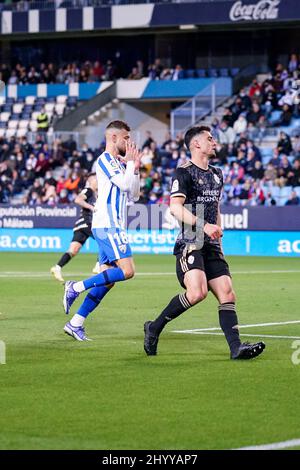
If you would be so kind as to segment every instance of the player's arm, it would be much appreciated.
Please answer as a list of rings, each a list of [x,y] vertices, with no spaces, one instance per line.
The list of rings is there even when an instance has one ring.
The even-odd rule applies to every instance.
[[[171,191],[171,195],[170,210],[172,215],[181,223],[187,224],[193,226],[202,221],[197,221],[197,217],[184,206],[185,200],[193,183],[189,174],[184,168],[178,168],[175,172],[173,179]],[[221,236],[221,228],[217,225],[207,223],[206,224],[204,220],[204,231],[213,241]]]
[[[94,210],[94,206],[88,203],[87,200],[87,189],[85,189],[79,193],[76,197],[74,201],[76,204],[85,209],[87,209],[93,212]]]
[[[126,169],[124,175],[120,172],[111,177],[111,181],[122,190],[128,192],[131,199],[135,201],[138,200],[140,191],[140,180],[139,171],[141,155],[135,144],[131,141],[126,141],[126,153],[124,159],[126,163]]]
[[[178,222],[193,226],[196,225],[197,220],[196,216],[191,213],[188,209],[184,207],[185,200],[185,196],[171,196],[170,205],[170,211],[173,216],[178,220]]]

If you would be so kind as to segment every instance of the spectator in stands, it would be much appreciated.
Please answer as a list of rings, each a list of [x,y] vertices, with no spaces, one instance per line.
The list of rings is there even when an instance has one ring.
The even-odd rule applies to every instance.
[[[44,204],[53,205],[54,205],[57,200],[56,189],[53,179],[46,179],[44,183],[44,187],[42,195],[42,201]]]
[[[156,141],[153,139],[152,132],[150,131],[146,131],[146,138],[143,144],[142,145],[142,149],[143,151],[145,147],[149,147],[150,149],[151,144]]]
[[[288,69],[290,73],[294,72],[298,67],[298,60],[297,55],[293,53],[292,55],[291,53],[290,59],[288,65]]]
[[[296,191],[292,191],[290,196],[289,197],[289,198],[285,204],[286,206],[293,205],[299,205],[300,203],[300,199],[297,194]]]
[[[261,94],[261,86],[258,82],[257,79],[254,79],[251,84],[250,86],[249,93],[249,97],[252,98],[256,98],[260,96]]]
[[[47,132],[49,127],[49,119],[44,107],[43,107],[40,113],[37,117],[37,128],[38,132]]]
[[[264,178],[267,183],[269,181],[272,182],[273,184],[277,177],[277,169],[271,164],[273,163],[268,163],[267,168],[265,171],[265,173]]]
[[[183,79],[184,77],[184,72],[182,66],[179,64],[178,64],[174,67],[176,68],[172,71],[171,80],[176,80]]]
[[[256,126],[260,118],[263,114],[259,104],[255,102],[254,102],[251,109],[247,114],[247,119],[248,123],[252,123],[255,127]]]
[[[139,71],[137,67],[133,67],[130,74],[129,74],[127,78],[133,80],[138,80],[142,78],[142,76],[141,76]]]
[[[292,167],[288,173],[287,176],[288,177],[287,184],[288,185],[295,187],[296,186],[300,186],[300,160],[295,160]]]
[[[236,136],[234,131],[232,127],[229,127],[227,122],[223,120],[222,120],[220,124],[220,129],[219,127],[218,134],[219,142],[222,144],[233,144]]]
[[[246,131],[247,127],[247,122],[245,113],[241,113],[238,118],[234,123],[233,126],[233,130],[234,130],[237,137],[239,137],[241,133],[243,133]]]
[[[264,205],[267,206],[275,206],[276,204],[276,200],[275,200],[270,192],[268,192],[266,197],[264,201]]]
[[[275,126],[289,126],[291,122],[293,114],[292,111],[291,107],[287,104],[284,104],[282,108],[282,112],[280,118],[272,124]]]
[[[292,145],[291,140],[288,134],[282,131],[281,131],[279,136],[279,140],[277,144],[277,148],[280,154],[290,155],[293,149]]]

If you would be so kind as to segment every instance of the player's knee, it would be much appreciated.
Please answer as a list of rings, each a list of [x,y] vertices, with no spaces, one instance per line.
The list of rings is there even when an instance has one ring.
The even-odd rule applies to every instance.
[[[187,293],[186,295],[188,300],[191,305],[194,305],[204,300],[207,296],[207,290],[206,290],[202,289],[204,290],[199,290],[187,291]]]
[[[234,290],[232,288],[228,288],[223,294],[222,296],[221,303],[229,303],[227,302],[235,303],[236,299],[236,296]]]
[[[135,271],[133,267],[130,267],[123,269],[123,272],[126,280],[133,278],[135,274]]]

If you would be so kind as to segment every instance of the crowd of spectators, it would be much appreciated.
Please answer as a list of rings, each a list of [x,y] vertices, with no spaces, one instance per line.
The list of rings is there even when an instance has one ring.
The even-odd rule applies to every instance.
[[[298,86],[299,65],[296,57],[292,56],[287,69],[278,64],[274,74],[260,83],[255,79],[249,88],[243,88],[235,99],[232,105],[225,109],[224,114],[220,120],[215,119],[211,125],[218,142],[216,156],[211,163],[222,167],[224,178],[224,194],[223,203],[238,205],[275,205],[274,188],[291,187],[287,204],[300,204],[297,192],[292,189],[300,187],[300,131],[292,138],[284,130],[299,113]],[[90,149],[86,143],[80,149],[72,139],[65,142],[57,140],[51,145],[45,142],[45,135],[38,136],[34,143],[30,144],[25,136],[21,138],[0,139],[0,203],[7,203],[17,194],[25,194],[22,202],[32,205],[41,203],[51,205],[72,202],[85,183],[85,177],[93,168],[94,162],[105,146],[103,141],[98,149]],[[154,136],[149,131],[142,145],[143,154],[142,161],[140,202],[148,204],[168,203],[169,197],[170,183],[174,169],[188,161],[189,155],[183,144],[183,135],[178,135],[175,139],[168,135],[163,142],[157,143]],[[264,138],[264,132],[271,126],[281,126],[278,140],[267,162],[263,158],[261,144]],[[270,121],[274,111],[279,111],[278,119],[274,122]]]
[[[46,83],[44,84],[62,83],[67,84],[80,82],[81,83],[89,83],[115,80],[121,78],[125,79],[138,80],[145,77],[154,80],[175,80],[187,78],[202,78],[208,76],[214,77],[221,76],[230,76],[230,69],[210,69],[206,71],[203,69],[184,69],[179,63],[172,67],[167,66],[160,58],[156,58],[153,63],[147,65],[141,60],[137,60],[131,69],[129,74],[125,72],[119,62],[108,59],[103,65],[99,60],[93,61],[88,60],[83,63],[73,62],[56,65],[52,62],[48,63],[41,62],[38,66],[32,65],[26,66],[20,62],[11,67],[4,63],[0,67],[0,80],[4,81],[7,85],[20,85]],[[233,69],[233,74],[237,73],[239,69]]]

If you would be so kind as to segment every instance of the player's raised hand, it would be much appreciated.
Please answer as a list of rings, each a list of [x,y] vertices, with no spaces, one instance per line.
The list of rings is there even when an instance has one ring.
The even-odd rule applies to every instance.
[[[206,223],[204,226],[204,233],[208,235],[212,240],[215,240],[220,238],[223,236],[223,232],[221,227],[217,225],[213,224]]]
[[[137,175],[138,174],[141,164],[142,152],[138,149],[136,148],[134,163],[134,171]]]
[[[125,143],[126,147],[126,151],[124,159],[125,162],[132,161],[134,161],[135,160],[136,146],[134,142],[130,139],[127,139]]]

